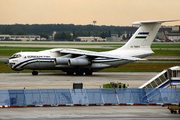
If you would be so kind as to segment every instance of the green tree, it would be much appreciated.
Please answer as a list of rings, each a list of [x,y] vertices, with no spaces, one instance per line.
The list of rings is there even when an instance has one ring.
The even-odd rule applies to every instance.
[[[61,37],[61,33],[59,32],[57,33],[56,34],[54,40],[56,41],[60,41]]]
[[[122,34],[120,30],[118,30],[118,36],[119,38]]]
[[[66,37],[65,39],[68,41],[72,41],[73,36],[70,34],[73,34],[69,31],[67,31],[66,33],[65,31]]]
[[[39,33],[40,37],[42,38],[46,38],[48,40],[49,39],[49,35],[46,33]]]
[[[1,34],[10,35],[14,35],[13,31],[9,30],[5,30],[1,32]]]
[[[107,33],[103,32],[100,34],[101,39],[102,38],[106,38],[107,37]]]
[[[71,32],[59,32],[57,33],[56,33],[55,37],[55,41],[71,41],[72,39]]]
[[[126,37],[127,41],[130,37],[130,34],[128,32]]]
[[[126,39],[124,35],[123,34],[122,38],[124,41]]]
[[[109,29],[108,36],[109,37],[111,37],[111,31]]]
[[[60,39],[64,41],[65,41],[65,40],[67,37],[64,31],[63,33],[62,31]]]
[[[76,34],[74,30],[73,32],[73,39],[77,38],[76,37]]]
[[[91,34],[90,31],[88,31],[88,35],[90,38]]]
[[[23,30],[19,30],[17,33],[17,35],[26,35],[26,34]]]

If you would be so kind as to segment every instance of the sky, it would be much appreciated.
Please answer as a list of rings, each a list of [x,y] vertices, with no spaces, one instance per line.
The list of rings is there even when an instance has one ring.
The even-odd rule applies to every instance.
[[[101,25],[130,26],[134,22],[138,21],[155,20],[180,20],[180,0],[0,0],[0,24],[67,24],[84,25],[93,24],[93,20],[98,22],[94,25]],[[180,21],[177,22],[165,23],[162,25],[180,25]]]

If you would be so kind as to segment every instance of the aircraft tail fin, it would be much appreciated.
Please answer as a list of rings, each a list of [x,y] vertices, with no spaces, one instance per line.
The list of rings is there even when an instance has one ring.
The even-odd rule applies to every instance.
[[[169,22],[176,21],[178,20],[171,20],[167,21],[148,21],[134,22],[133,25],[140,25],[139,29],[137,30],[126,44],[120,48],[118,49],[123,49],[138,48],[150,48],[150,47],[158,32],[159,28],[160,28],[162,23],[165,22]]]

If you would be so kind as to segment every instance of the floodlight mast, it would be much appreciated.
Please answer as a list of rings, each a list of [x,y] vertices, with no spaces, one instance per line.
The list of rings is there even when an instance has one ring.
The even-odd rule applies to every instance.
[[[97,21],[93,21],[95,27],[95,23],[97,23]]]
[[[93,21],[94,27],[95,29],[95,23],[96,25],[97,21]],[[94,32],[94,42],[95,40],[95,30]]]

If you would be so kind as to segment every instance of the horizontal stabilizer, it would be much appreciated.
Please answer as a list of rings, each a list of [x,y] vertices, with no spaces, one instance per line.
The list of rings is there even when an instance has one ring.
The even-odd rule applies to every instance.
[[[166,20],[162,21],[145,21],[133,22],[133,25],[137,25],[146,24],[159,23],[160,24],[165,22],[169,22],[180,21],[178,20]]]

